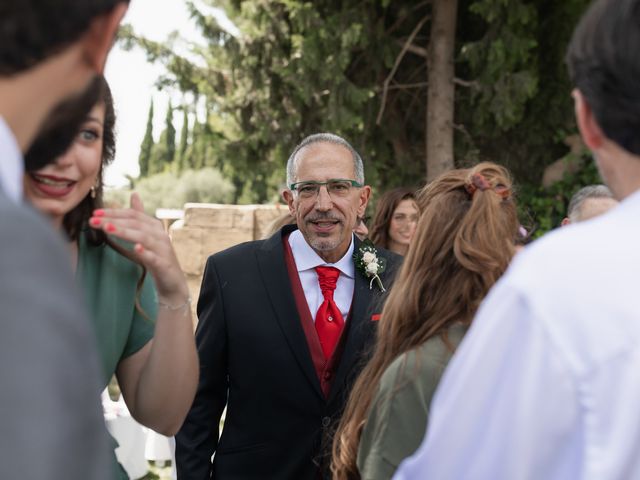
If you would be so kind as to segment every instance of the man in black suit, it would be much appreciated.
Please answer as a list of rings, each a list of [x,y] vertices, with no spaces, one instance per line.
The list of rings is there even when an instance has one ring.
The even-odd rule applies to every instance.
[[[362,367],[375,333],[375,321],[381,308],[381,286],[355,267],[353,254],[360,255],[361,243],[352,233],[358,218],[364,215],[371,191],[364,183],[363,165],[359,155],[347,141],[333,134],[317,134],[306,138],[296,147],[287,164],[287,189],[283,194],[298,225],[288,225],[267,240],[245,243],[211,256],[207,261],[198,306],[199,325],[196,332],[201,368],[200,384],[193,406],[176,440],[178,478],[182,480],[270,479],[315,480],[328,473],[331,430],[338,421],[353,382]],[[376,256],[386,258],[388,268],[380,274],[381,284],[387,287],[400,258],[389,252],[379,251]],[[220,440],[218,426],[225,405],[227,412]]]

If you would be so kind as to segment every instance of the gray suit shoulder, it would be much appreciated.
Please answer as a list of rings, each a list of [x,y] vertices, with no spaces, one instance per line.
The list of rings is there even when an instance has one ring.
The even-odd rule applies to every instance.
[[[10,439],[0,450],[1,478],[36,478],[105,480],[113,475],[108,453],[108,443],[99,399],[100,375],[95,339],[70,270],[69,252],[62,240],[39,214],[24,205],[15,205],[0,191],[0,303],[2,307],[0,315],[0,385],[0,420],[5,438]]]

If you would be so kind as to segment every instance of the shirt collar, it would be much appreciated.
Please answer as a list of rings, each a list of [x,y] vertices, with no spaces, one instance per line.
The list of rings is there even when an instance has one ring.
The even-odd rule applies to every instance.
[[[4,119],[0,115],[0,186],[10,199],[17,203],[22,202],[22,190],[24,170],[24,166],[21,152],[13,133]]]
[[[294,257],[298,272],[313,269],[318,266],[331,266],[339,269],[341,273],[351,278],[355,277],[355,269],[352,257],[354,249],[354,241],[352,236],[350,245],[344,256],[334,264],[328,264],[316,253],[306,241],[300,230],[294,230],[290,235],[288,240]]]

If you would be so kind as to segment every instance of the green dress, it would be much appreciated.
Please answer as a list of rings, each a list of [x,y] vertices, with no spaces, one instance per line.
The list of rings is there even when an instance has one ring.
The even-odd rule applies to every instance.
[[[425,435],[430,403],[436,388],[452,353],[439,336],[430,339],[421,346],[399,356],[383,373],[380,384],[362,432],[357,459],[357,464],[362,480],[386,480],[391,478],[401,462],[417,450]],[[458,346],[467,328],[459,324],[449,328],[448,337],[453,349]]]
[[[86,302],[92,315],[100,357],[102,361],[105,387],[115,372],[119,362],[140,350],[153,337],[157,312],[157,295],[151,276],[147,274],[138,298],[139,303],[147,319],[135,307],[137,285],[142,268],[124,257],[107,245],[93,246],[88,244],[85,236],[81,234],[79,243],[78,264],[76,277],[85,294]],[[119,466],[117,478],[126,479],[126,474]]]

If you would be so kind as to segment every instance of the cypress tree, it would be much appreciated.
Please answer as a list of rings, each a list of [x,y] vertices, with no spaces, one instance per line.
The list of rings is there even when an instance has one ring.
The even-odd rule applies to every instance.
[[[145,135],[141,144],[139,158],[138,162],[139,162],[140,177],[147,177],[150,173],[149,171],[151,155],[154,144],[153,135],[153,122],[154,110],[153,99],[150,104]]]

